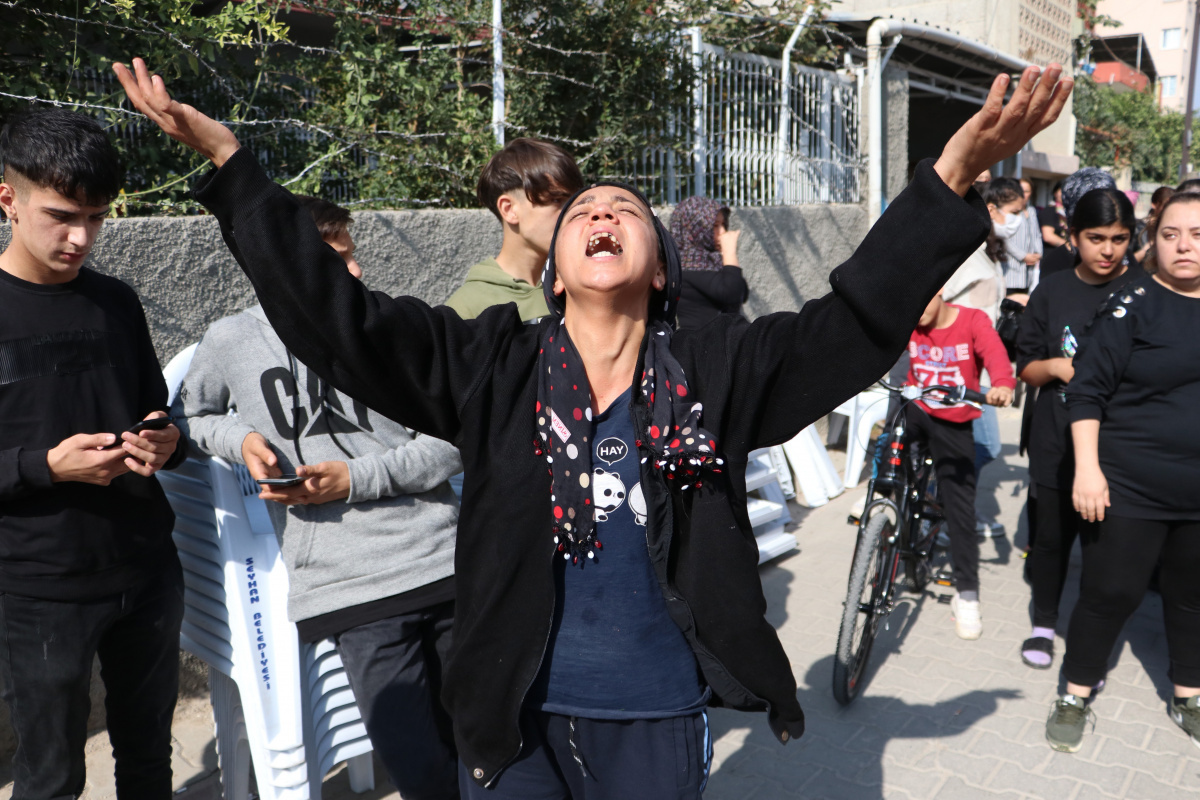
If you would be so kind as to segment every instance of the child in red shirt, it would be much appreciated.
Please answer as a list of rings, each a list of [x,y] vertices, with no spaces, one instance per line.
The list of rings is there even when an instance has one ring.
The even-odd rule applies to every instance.
[[[975,451],[972,422],[982,414],[978,408],[965,404],[946,405],[929,398],[908,405],[906,420],[910,433],[924,443],[933,459],[950,540],[951,559],[957,591],[951,605],[958,635],[965,639],[978,639],[982,632],[978,576],[979,552],[974,513],[976,488]],[[910,367],[906,383],[923,387],[932,385],[961,386],[979,392],[981,368],[986,368],[993,385],[986,395],[989,405],[1006,406],[1010,403],[1016,380],[1004,346],[986,315],[978,310],[945,303],[940,292],[927,306],[909,342]]]

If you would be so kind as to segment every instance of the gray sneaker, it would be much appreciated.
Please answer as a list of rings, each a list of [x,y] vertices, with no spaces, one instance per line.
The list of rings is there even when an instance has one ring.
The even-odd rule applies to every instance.
[[[1080,749],[1086,724],[1090,719],[1094,730],[1095,722],[1095,715],[1091,708],[1086,705],[1086,700],[1070,694],[1065,694],[1053,703],[1046,725],[1046,738],[1053,750],[1074,753]]]
[[[1189,697],[1185,703],[1176,703],[1173,698],[1170,705],[1170,716],[1190,737],[1193,744],[1200,748],[1200,696]]]

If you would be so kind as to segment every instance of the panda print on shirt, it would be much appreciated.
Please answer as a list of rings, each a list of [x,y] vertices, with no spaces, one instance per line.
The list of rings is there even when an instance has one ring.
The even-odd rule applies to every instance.
[[[637,458],[626,458],[636,450],[621,436],[597,436],[593,456],[592,482],[594,517],[597,523],[607,522],[623,505],[627,504],[635,524],[644,527],[646,523],[646,505],[640,482],[640,471]],[[598,420],[597,428],[609,427],[604,420]],[[632,481],[632,489],[627,488]]]
[[[606,522],[609,518],[609,514],[615,512],[623,502],[627,502],[635,523],[645,528],[647,517],[645,499],[640,482],[627,492],[619,475],[607,472],[601,468],[595,468],[593,472],[593,502],[595,509],[595,518],[597,522]]]
[[[607,472],[602,468],[596,467],[593,471],[593,503],[595,510],[595,521],[600,522],[606,522],[609,518],[609,514],[616,511],[624,502],[626,495],[626,489],[619,475]]]

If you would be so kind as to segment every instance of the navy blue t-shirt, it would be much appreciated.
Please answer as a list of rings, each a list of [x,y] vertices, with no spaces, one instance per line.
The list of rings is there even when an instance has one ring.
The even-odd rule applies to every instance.
[[[646,505],[640,484],[640,461],[630,409],[629,389],[593,420],[591,437],[593,502],[596,508],[597,538],[603,545],[593,558],[582,558],[577,565],[559,557],[555,559],[557,595],[551,637],[540,672],[527,701],[531,707],[554,713],[600,719],[664,718],[694,713],[704,707],[708,696],[691,649],[680,629],[670,618],[652,566],[646,542]]]

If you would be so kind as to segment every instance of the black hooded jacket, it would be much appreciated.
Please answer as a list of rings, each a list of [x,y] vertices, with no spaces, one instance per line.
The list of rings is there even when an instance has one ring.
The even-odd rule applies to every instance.
[[[371,292],[347,273],[336,252],[323,243],[310,217],[288,192],[270,181],[245,148],[199,181],[195,195],[218,219],[227,244],[250,278],[271,323],[290,350],[331,385],[406,426],[460,446],[466,476],[456,552],[457,602],[453,647],[444,676],[444,698],[452,715],[460,758],[477,782],[487,786],[522,749],[518,719],[526,693],[538,672],[550,633],[555,593],[548,502],[551,479],[543,458],[535,454],[538,351],[542,325],[524,326],[512,305],[491,308],[468,322],[446,307],[431,307],[418,299]],[[887,372],[902,351],[928,301],[985,237],[989,222],[983,203],[973,191],[964,203],[925,162],[849,261],[831,273],[832,293],[809,302],[797,313],[777,313],[749,322],[729,315],[698,330],[676,332],[671,347],[704,411],[703,426],[715,436],[728,470],[695,492],[671,493],[654,469],[642,469],[648,516],[646,542],[669,611],[689,641],[717,705],[768,712],[771,729],[784,742],[805,729],[790,664],[775,631],[764,617],[766,607],[757,570],[757,548],[746,510],[744,470],[751,450],[785,441]],[[644,430],[646,406],[634,404],[635,425]]]

